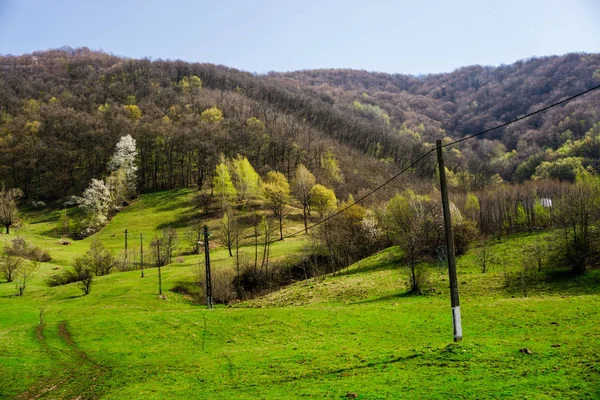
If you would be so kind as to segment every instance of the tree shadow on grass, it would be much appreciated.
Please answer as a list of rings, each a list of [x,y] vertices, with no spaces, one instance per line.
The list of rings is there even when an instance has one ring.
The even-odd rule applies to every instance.
[[[80,294],[78,295],[74,295],[68,296],[61,298],[64,300],[69,300],[83,297],[86,295],[84,294]]]
[[[278,385],[304,380],[317,379],[323,379],[323,377],[331,375],[339,375],[346,376],[351,373],[371,368],[385,368],[390,365],[409,361],[419,357],[423,356],[423,353],[415,352],[416,353],[405,356],[392,358],[388,360],[375,361],[349,367],[326,370],[322,370],[318,369],[313,372],[308,373],[272,381],[273,384]],[[263,383],[254,384],[232,385],[232,388],[237,389],[241,389],[249,387],[263,385]]]
[[[352,304],[367,304],[380,302],[384,302],[403,299],[412,298],[419,298],[426,297],[426,294],[420,294],[410,291],[405,291],[405,292],[390,294],[378,297],[352,302]]]
[[[157,230],[161,230],[171,228],[179,229],[180,228],[188,228],[193,227],[202,222],[208,222],[209,216],[199,212],[198,213],[190,212],[184,214],[176,220],[162,223],[156,227]]]
[[[600,294],[600,269],[595,269],[589,270],[584,274],[577,274],[569,269],[554,269],[538,273],[534,278],[529,277],[526,281],[520,281],[518,273],[511,277],[511,283],[509,287],[505,289],[509,294],[517,295],[521,295],[524,289],[533,296],[540,293],[555,295],[570,295],[577,296],[581,295]]]
[[[391,270],[398,269],[403,266],[403,258],[399,251],[388,251],[384,254],[380,253],[373,256],[379,258],[376,260],[364,261],[356,263],[354,267],[350,269],[342,270],[337,272],[335,276],[350,276],[369,272]]]

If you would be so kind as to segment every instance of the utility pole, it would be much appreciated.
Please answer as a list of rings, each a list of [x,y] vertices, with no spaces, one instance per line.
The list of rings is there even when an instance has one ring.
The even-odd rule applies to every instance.
[[[128,264],[128,231],[129,230],[125,229],[125,268],[124,268],[126,271]]]
[[[205,258],[205,263],[206,271],[205,275],[206,283],[206,294],[207,308],[212,309],[213,307],[212,291],[211,270],[210,266],[209,243],[209,235],[208,226],[204,224],[203,231],[204,236]]]
[[[144,269],[143,250],[143,234],[140,234],[140,258],[141,274],[142,279],[144,276]]]
[[[457,342],[462,340],[462,330],[459,299],[458,287],[456,269],[454,243],[452,230],[450,209],[449,204],[446,177],[442,149],[442,140],[436,140],[437,154],[439,170],[444,220],[447,249],[447,258],[448,262],[450,286],[453,327],[454,341]]]
[[[163,243],[158,243],[157,246],[157,254],[158,274],[159,294],[160,297],[162,294],[162,289],[161,270],[161,266],[160,249],[160,245]]]

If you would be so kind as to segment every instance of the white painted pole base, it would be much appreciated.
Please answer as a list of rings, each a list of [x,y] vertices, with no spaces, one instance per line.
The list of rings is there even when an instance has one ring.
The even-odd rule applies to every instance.
[[[461,317],[460,310],[460,306],[456,306],[458,307],[452,307],[453,330],[454,334],[454,340],[455,342],[462,341],[462,335],[463,337],[462,330]]]

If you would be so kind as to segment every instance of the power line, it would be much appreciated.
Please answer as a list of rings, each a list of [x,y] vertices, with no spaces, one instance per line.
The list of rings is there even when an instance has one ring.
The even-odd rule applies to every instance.
[[[344,212],[355,205],[361,202],[390,183],[404,173],[414,166],[428,155],[432,153],[436,148],[432,148],[414,161],[408,166],[379,186],[357,200],[353,203],[345,207],[331,215],[307,227],[306,230],[311,229],[331,219]],[[306,231],[303,229],[292,234],[286,236],[283,238],[289,238],[297,235]]]
[[[344,212],[355,205],[358,204],[387,185],[414,166],[428,155],[435,151],[435,147],[420,156],[408,166],[392,177],[368,193],[349,205],[329,216],[309,226],[305,229],[300,230],[284,237],[284,239],[293,237],[318,226]],[[441,146],[443,147],[448,147],[473,138],[510,125],[527,118],[544,112],[554,107],[561,105],[595,90],[600,89],[600,85],[599,85],[547,106],[543,108],[520,117],[514,119],[510,121],[485,130],[480,132],[451,142]],[[269,243],[276,243],[279,240],[274,240]]]

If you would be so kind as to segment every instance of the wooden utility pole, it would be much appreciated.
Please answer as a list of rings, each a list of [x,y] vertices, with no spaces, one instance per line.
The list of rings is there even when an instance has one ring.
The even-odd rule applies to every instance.
[[[211,270],[210,266],[209,243],[209,235],[208,226],[204,225],[203,233],[204,235],[205,259],[205,263],[206,271],[205,275],[206,283],[206,294],[207,308],[212,309],[213,307],[212,291]]]
[[[158,243],[157,246],[157,256],[158,274],[159,294],[159,296],[162,295],[162,289],[161,270],[161,266],[160,249],[160,245],[163,243]]]
[[[144,276],[144,268],[143,249],[143,234],[140,234],[140,259],[141,275],[142,279]]]
[[[128,264],[128,231],[129,230],[125,229],[125,268],[124,268],[126,271]]]
[[[455,259],[454,243],[452,230],[450,209],[449,204],[446,177],[442,149],[442,142],[438,139],[436,142],[438,163],[439,169],[443,210],[447,249],[447,258],[448,262],[450,286],[452,316],[453,324],[454,342],[462,341],[462,330],[458,288]]]

